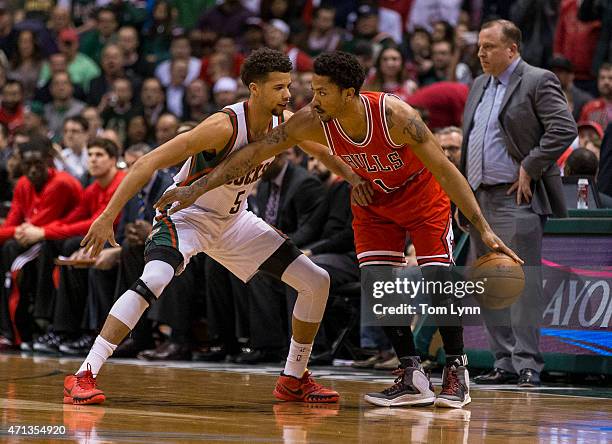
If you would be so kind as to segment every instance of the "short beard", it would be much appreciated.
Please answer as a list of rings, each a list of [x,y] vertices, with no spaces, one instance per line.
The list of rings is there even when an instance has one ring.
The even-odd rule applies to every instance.
[[[317,171],[315,174],[319,179],[322,183],[326,183],[328,179],[329,179],[331,175],[331,171],[327,170],[323,171]]]

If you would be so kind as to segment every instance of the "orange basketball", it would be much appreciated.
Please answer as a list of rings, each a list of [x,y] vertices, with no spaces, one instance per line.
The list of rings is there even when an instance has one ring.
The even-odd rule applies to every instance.
[[[505,254],[498,252],[492,252],[478,258],[472,266],[469,275],[471,281],[483,281],[484,290],[481,294],[475,293],[474,296],[482,307],[492,309],[499,309],[507,307],[511,305],[519,298],[523,291],[525,284],[525,276],[521,265]]]

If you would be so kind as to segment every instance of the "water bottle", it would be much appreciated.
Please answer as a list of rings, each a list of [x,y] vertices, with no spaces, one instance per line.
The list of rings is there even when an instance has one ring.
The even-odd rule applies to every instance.
[[[588,209],[588,190],[589,184],[588,179],[584,178],[578,179],[577,192],[577,209]]]

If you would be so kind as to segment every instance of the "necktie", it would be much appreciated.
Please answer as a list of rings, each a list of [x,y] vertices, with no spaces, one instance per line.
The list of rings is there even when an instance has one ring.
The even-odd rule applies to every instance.
[[[137,196],[138,207],[137,211],[136,220],[144,220],[145,218],[146,205],[145,202],[145,195],[143,191],[140,191]]]
[[[499,80],[495,79],[492,86],[487,87],[481,103],[478,107],[482,109],[482,113],[479,113],[480,119],[475,122],[472,130],[469,136],[468,149],[467,174],[468,182],[474,191],[482,184],[483,164],[483,157],[484,141],[488,122],[490,117],[495,118],[497,116],[490,116],[495,100]]]
[[[277,220],[278,206],[280,195],[280,187],[274,183],[271,183],[271,189],[266,206],[264,217],[264,220],[271,225],[275,225]]]

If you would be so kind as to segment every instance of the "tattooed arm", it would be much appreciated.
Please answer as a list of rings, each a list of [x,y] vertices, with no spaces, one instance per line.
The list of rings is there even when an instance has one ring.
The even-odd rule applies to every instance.
[[[276,155],[307,138],[302,129],[307,121],[308,116],[304,113],[299,112],[287,121],[271,130],[262,140],[251,143],[232,153],[208,174],[187,187],[179,187],[165,192],[155,205],[157,209],[161,210],[177,201],[180,204],[174,205],[168,214],[172,214],[193,204],[199,196],[247,173],[256,167],[262,162]]]
[[[391,137],[396,144],[407,144],[421,161],[428,168],[450,198],[481,234],[483,242],[492,249],[506,253],[520,262],[519,258],[495,235],[483,215],[471,189],[465,178],[445,156],[441,147],[433,135],[421,119],[417,111],[398,99],[389,98],[386,103],[386,108],[385,112]]]

